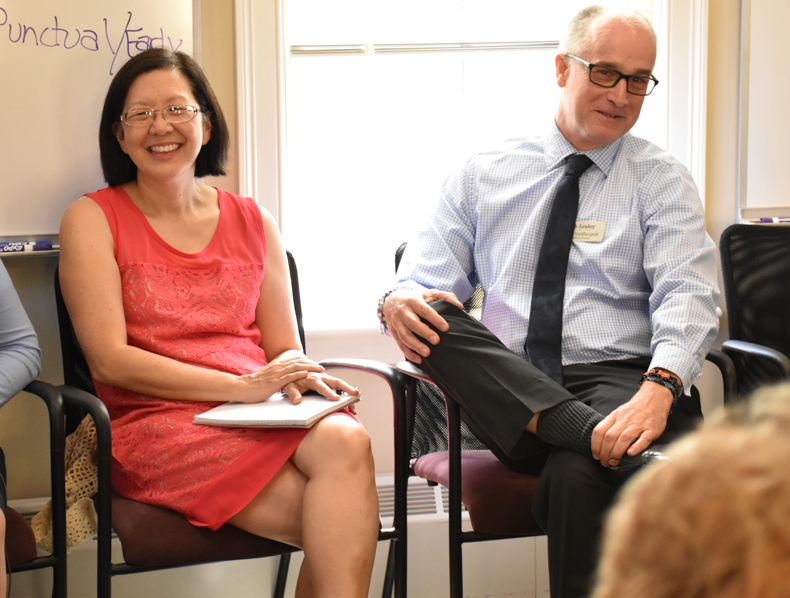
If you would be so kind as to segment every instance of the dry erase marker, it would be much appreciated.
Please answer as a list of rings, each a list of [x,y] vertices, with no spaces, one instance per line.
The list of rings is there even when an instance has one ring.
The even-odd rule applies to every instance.
[[[6,253],[11,252],[22,252],[45,251],[53,249],[50,241],[30,241],[28,242],[8,242],[0,243],[0,252]]]
[[[790,217],[763,217],[759,219],[758,223],[790,223]]]

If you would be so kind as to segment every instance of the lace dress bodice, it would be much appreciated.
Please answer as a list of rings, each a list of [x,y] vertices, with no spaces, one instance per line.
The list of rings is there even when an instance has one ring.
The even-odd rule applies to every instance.
[[[261,283],[265,274],[266,244],[259,207],[252,200],[219,190],[220,221],[209,245],[198,254],[184,254],[162,240],[123,189],[115,186],[88,195],[103,209],[115,241],[115,255],[120,273],[128,344],[197,367],[210,368],[238,375],[250,373],[266,365],[266,357],[260,345],[261,333],[255,321]],[[224,428],[193,424],[193,417],[219,404],[214,403],[167,400],[97,383],[97,393],[110,411],[113,433],[113,485],[116,492],[131,499],[183,512],[194,524],[217,528],[243,508],[285,463],[305,435],[306,430]]]

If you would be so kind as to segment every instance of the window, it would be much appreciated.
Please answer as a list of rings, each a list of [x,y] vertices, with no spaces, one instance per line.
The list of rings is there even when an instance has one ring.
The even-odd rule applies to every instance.
[[[374,307],[379,296],[392,285],[394,251],[424,218],[437,196],[443,179],[474,151],[485,149],[509,137],[538,133],[546,129],[555,112],[558,94],[553,64],[557,41],[570,17],[591,0],[566,0],[552,3],[533,0],[352,0],[281,0],[268,18],[280,29],[279,126],[279,216],[286,244],[299,261],[307,330],[376,328]],[[655,73],[662,82],[647,101],[634,132],[672,150],[670,93],[677,91],[668,74],[669,0],[626,0],[616,3],[641,10],[651,18],[659,36],[659,58]],[[251,29],[261,31],[260,14],[251,14],[250,46],[259,43]],[[261,11],[260,1],[237,0],[237,4]],[[260,48],[252,52],[261,62]]]

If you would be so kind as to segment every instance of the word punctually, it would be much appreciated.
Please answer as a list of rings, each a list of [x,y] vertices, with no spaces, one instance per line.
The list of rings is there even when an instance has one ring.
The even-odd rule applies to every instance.
[[[69,51],[81,50],[95,52],[107,52],[110,60],[109,75],[114,75],[116,63],[122,63],[126,57],[130,58],[146,49],[169,47],[173,52],[181,48],[184,39],[174,39],[166,35],[161,27],[155,32],[148,33],[141,27],[132,26],[133,13],[129,10],[127,19],[123,29],[117,24],[111,25],[109,18],[103,18],[100,26],[94,29],[69,26],[56,15],[50,23],[32,24],[15,21],[6,9],[0,5],[0,55],[2,55],[2,46],[7,42],[29,48],[59,49]]]

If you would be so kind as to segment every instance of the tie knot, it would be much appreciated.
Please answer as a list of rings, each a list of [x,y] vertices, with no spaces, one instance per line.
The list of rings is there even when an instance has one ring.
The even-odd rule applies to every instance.
[[[580,177],[593,163],[591,159],[587,155],[579,154],[574,154],[567,157],[565,175]]]

